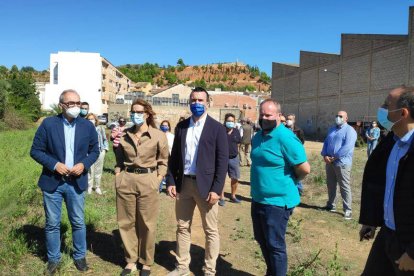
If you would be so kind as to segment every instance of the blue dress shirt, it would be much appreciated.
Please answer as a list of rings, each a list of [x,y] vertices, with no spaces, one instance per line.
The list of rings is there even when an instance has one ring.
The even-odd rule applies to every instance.
[[[412,130],[407,133],[401,138],[394,136],[396,142],[394,145],[387,162],[386,175],[386,187],[384,199],[384,221],[386,226],[392,230],[396,230],[394,216],[393,204],[394,196],[395,181],[397,176],[398,168],[400,159],[406,154],[411,144],[413,137],[414,130]]]
[[[352,161],[355,144],[357,138],[357,134],[353,127],[346,123],[340,126],[336,126],[329,129],[328,134],[324,142],[323,147],[321,154],[322,156],[326,156],[335,157],[334,165],[338,166],[345,165],[352,165]]]
[[[75,119],[70,123],[64,116],[63,119],[64,130],[65,146],[65,164],[70,170],[74,165],[74,150],[75,144],[74,146],[75,138],[75,131],[76,121]]]

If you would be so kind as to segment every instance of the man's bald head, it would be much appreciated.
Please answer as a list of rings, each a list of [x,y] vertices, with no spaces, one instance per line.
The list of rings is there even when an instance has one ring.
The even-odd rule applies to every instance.
[[[337,114],[337,116],[341,116],[342,117],[344,122],[347,122],[348,120],[348,116],[346,111],[339,111]]]

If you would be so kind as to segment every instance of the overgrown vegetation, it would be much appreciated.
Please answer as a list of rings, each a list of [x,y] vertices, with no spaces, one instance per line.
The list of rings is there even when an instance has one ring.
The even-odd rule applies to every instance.
[[[159,75],[161,71],[160,65],[156,64],[146,63],[141,65],[137,64],[135,65],[127,64],[123,66],[118,67],[119,70],[134,82],[153,82],[153,79]]]
[[[4,66],[0,66],[0,132],[9,129],[26,129],[31,126],[31,123],[37,120],[41,115],[41,106],[34,83],[33,72],[33,67],[22,67],[21,71],[14,64],[10,70]]]
[[[270,83],[270,77],[264,72],[260,71],[259,66],[231,64],[222,63],[200,66],[190,66],[185,64],[183,58],[177,60],[176,66],[169,65],[161,67],[157,64],[146,63],[141,65],[136,65],[126,64],[117,68],[129,78],[135,82],[149,82],[159,86],[181,84],[187,83],[192,86],[199,86],[211,90],[217,88],[228,91],[246,91],[250,92],[266,88]],[[255,85],[246,83],[255,79]],[[240,76],[244,76],[242,81]],[[185,70],[190,67],[189,71]]]
[[[336,243],[334,251],[330,260],[325,265],[322,261],[320,257],[322,249],[320,249],[313,253],[305,257],[300,260],[298,260],[297,264],[291,267],[288,273],[289,276],[307,276],[320,275],[339,276],[344,275],[344,267],[340,261],[340,257],[338,251],[338,244]]]

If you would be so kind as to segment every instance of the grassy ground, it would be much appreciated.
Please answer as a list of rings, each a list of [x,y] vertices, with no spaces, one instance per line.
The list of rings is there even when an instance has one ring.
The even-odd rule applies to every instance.
[[[354,161],[352,182],[354,220],[344,221],[341,212],[331,213],[321,210],[327,199],[324,167],[319,156],[320,144],[308,142],[306,146],[313,173],[305,181],[305,191],[301,206],[297,207],[290,221],[287,235],[289,259],[289,275],[356,275],[360,274],[366,259],[371,243],[359,243],[358,238],[358,225],[356,220],[359,213],[360,187],[362,173],[366,159],[364,149],[356,149]],[[0,148],[0,166],[2,170],[0,174],[0,265],[3,275],[42,275],[45,267],[45,250],[43,229],[44,217],[40,190],[36,186],[41,167],[30,159],[29,152],[35,130],[0,133]],[[249,177],[249,168],[243,166],[239,189],[241,204],[226,203],[225,207],[220,207],[219,222],[221,241],[221,249],[217,267],[218,275],[264,275],[265,267],[260,250],[253,238],[250,214]],[[114,157],[111,151],[106,156],[102,186],[106,193],[101,196],[94,194],[87,196],[86,211],[88,253],[87,258],[92,268],[91,275],[118,275],[124,265],[122,248],[116,223],[115,196],[113,174]],[[160,194],[161,204],[158,227],[155,264],[152,275],[164,275],[174,266],[175,230],[174,202],[164,194]],[[192,259],[191,270],[196,275],[201,275],[204,251],[204,236],[197,210],[192,231],[193,244],[191,248]],[[71,245],[71,229],[65,212],[62,224],[62,245],[63,257],[59,275],[78,275],[70,257]],[[226,182],[225,193],[229,193],[230,183]]]

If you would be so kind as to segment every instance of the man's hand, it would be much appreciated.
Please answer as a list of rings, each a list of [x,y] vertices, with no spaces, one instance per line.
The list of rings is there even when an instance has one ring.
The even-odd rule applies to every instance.
[[[362,226],[359,232],[360,237],[360,241],[367,240],[374,238],[376,229],[376,227],[366,225],[362,225]]]
[[[217,203],[220,198],[221,197],[214,192],[210,192],[208,195],[208,196],[206,200],[210,205],[215,205],[213,204]]]
[[[404,253],[399,259],[394,262],[399,265],[399,267],[398,265],[399,270],[406,271],[413,271],[414,269],[414,259],[413,259],[406,253]]]
[[[334,158],[333,157],[325,156],[324,155],[324,160],[326,164],[329,164],[333,162]]]
[[[60,162],[59,161],[56,165],[55,170],[57,172],[61,175],[65,176],[69,174],[70,172],[69,168],[64,164]]]
[[[84,171],[84,167],[83,163],[79,163],[77,164],[70,170],[70,174],[75,176],[79,176]]]
[[[167,192],[170,197],[172,198],[176,198],[177,195],[176,191],[176,187],[174,186],[168,186],[167,188]]]

